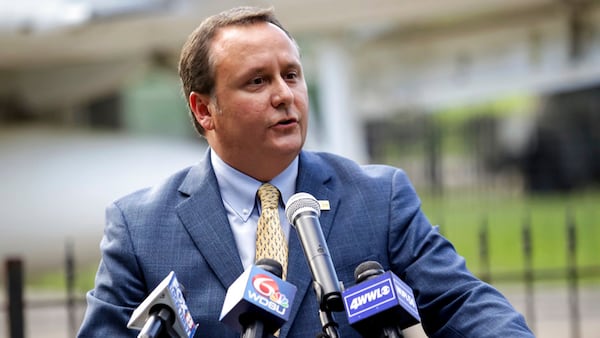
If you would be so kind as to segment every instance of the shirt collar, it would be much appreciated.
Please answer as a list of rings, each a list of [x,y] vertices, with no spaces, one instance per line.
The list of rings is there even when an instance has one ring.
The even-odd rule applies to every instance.
[[[297,155],[296,157],[285,170],[269,182],[277,187],[280,191],[284,207],[290,197],[295,193],[296,189],[296,181],[298,173],[298,164],[299,160]]]
[[[263,183],[237,170],[226,163],[213,151],[211,151],[211,162],[216,176],[223,201],[233,208],[240,218],[246,221],[251,215],[255,205],[256,197],[256,193],[261,184]],[[295,192],[295,188],[298,171],[298,157],[296,157],[285,170],[269,182],[277,187],[281,193],[282,199],[284,204]]]

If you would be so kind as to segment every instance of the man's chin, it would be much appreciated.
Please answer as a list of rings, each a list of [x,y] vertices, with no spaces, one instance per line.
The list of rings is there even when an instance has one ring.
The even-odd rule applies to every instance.
[[[302,144],[300,143],[301,144],[292,145],[278,146],[273,152],[274,154],[278,154],[280,156],[285,156],[293,158],[294,157],[299,154],[302,148]]]
[[[289,137],[287,138],[279,139],[274,145],[277,153],[284,154],[297,155],[303,147],[304,141],[299,137]]]

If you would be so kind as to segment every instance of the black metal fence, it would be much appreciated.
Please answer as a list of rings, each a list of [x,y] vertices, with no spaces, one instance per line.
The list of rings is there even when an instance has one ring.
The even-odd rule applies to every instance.
[[[25,294],[25,271],[24,267],[25,263],[23,259],[19,257],[10,257],[5,260],[6,292],[6,302],[2,308],[6,313],[7,337],[12,338],[22,338],[26,337],[26,310],[31,309],[40,309],[49,308],[53,309],[62,308],[66,309],[67,313],[67,320],[64,326],[66,327],[67,337],[75,337],[80,323],[80,309],[86,304],[83,295],[77,292],[75,288],[75,257],[73,249],[73,243],[69,240],[66,244],[65,264],[65,293],[63,296],[59,295],[55,298],[47,299],[28,299]]]
[[[369,154],[372,162],[389,164],[403,168],[417,187],[438,199],[450,200],[454,187],[459,191],[484,191],[493,195],[497,192],[509,193],[517,190],[521,193],[534,195],[540,193],[568,194],[600,185],[600,139],[597,132],[600,123],[599,86],[594,88],[550,95],[539,100],[548,104],[535,106],[535,111],[516,119],[505,113],[506,106],[491,104],[470,108],[469,112],[447,112],[432,114],[417,110],[413,112],[403,111],[388,119],[368,121],[366,128]],[[482,279],[495,284],[505,283],[516,284],[524,288],[524,313],[533,331],[543,320],[536,311],[536,304],[541,304],[542,284],[558,284],[568,294],[564,306],[568,314],[569,337],[582,338],[582,318],[588,318],[582,313],[581,286],[585,279],[600,280],[600,266],[578,265],[577,230],[584,231],[584,227],[577,227],[573,210],[566,210],[564,228],[565,247],[555,249],[564,251],[565,263],[562,268],[549,269],[536,266],[533,257],[544,251],[533,246],[537,243],[532,233],[531,217],[526,217],[519,226],[521,231],[512,238],[513,243],[519,243],[523,259],[521,269],[501,272],[492,265],[488,219],[484,219],[479,226],[478,242],[479,258],[478,275]]]
[[[525,292],[525,308],[524,313],[531,328],[536,331],[538,316],[535,311],[536,297],[536,283],[550,281],[563,281],[559,284],[565,287],[568,297],[565,306],[568,312],[569,338],[582,338],[580,303],[580,282],[585,278],[600,277],[600,266],[583,266],[577,264],[577,226],[571,212],[567,210],[565,219],[564,230],[566,241],[566,246],[564,250],[566,257],[566,267],[561,269],[540,269],[535,267],[532,260],[535,250],[530,221],[527,217],[522,222],[520,243],[524,261],[522,270],[508,272],[496,273],[492,270],[489,246],[489,228],[487,220],[482,221],[479,231],[478,241],[480,260],[479,277],[490,283],[506,283],[523,285]],[[25,309],[52,307],[64,307],[67,311],[67,322],[63,324],[67,327],[68,337],[74,337],[79,326],[81,310],[84,305],[83,295],[75,291],[75,260],[72,243],[68,242],[66,247],[65,268],[65,277],[66,285],[65,296],[59,299],[40,301],[27,300],[24,293],[24,276],[23,261],[18,258],[9,258],[5,260],[6,278],[6,290],[7,294],[5,308],[9,334],[9,338],[25,338],[24,326],[27,319],[25,315]]]
[[[567,307],[569,327],[569,338],[582,338],[581,329],[582,321],[580,309],[580,280],[587,278],[600,277],[600,266],[586,266],[577,264],[577,228],[574,217],[571,211],[567,209],[565,218],[564,231],[566,242],[564,250],[566,257],[566,264],[564,268],[548,269],[542,269],[534,267],[533,260],[534,249],[530,218],[525,218],[521,227],[521,249],[523,253],[523,271],[496,273],[491,272],[489,249],[489,231],[487,221],[483,221],[479,230],[479,236],[480,272],[479,276],[482,280],[492,283],[506,282],[523,284],[525,291],[525,316],[529,325],[535,333],[537,324],[537,315],[535,311],[536,295],[536,282],[563,281],[567,294]]]

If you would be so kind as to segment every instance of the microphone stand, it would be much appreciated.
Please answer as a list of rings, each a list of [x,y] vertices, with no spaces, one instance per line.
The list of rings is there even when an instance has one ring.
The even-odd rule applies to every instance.
[[[158,312],[149,317],[144,326],[137,337],[140,338],[154,338],[173,337],[177,337],[176,332],[170,327],[174,321],[174,313],[167,308],[161,308]]]
[[[241,333],[240,338],[274,338],[276,337],[269,332],[273,332],[273,330],[269,330],[262,321],[258,320],[251,320],[243,325],[243,330]]]
[[[317,334],[317,338],[339,338],[339,334],[337,330],[339,325],[335,322],[333,315],[327,303],[322,296],[322,289],[320,284],[314,281],[313,282],[313,287],[315,291],[319,305],[319,316],[322,326],[322,333]]]
[[[401,330],[397,328],[384,328],[383,331],[381,338],[404,338],[404,336]]]
[[[260,338],[264,337],[264,326],[262,322],[258,321],[254,321],[254,322],[247,326],[244,326],[244,329],[240,337],[243,338]]]

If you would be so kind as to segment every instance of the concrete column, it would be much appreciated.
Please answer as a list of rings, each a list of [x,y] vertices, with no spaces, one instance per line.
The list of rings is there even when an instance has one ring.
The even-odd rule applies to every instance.
[[[319,95],[319,107],[322,123],[320,130],[323,150],[335,153],[352,159],[360,163],[365,163],[368,159],[366,151],[366,139],[364,135],[364,128],[355,108],[354,98],[352,94],[353,68],[351,56],[344,48],[340,42],[333,40],[326,40],[321,42],[315,50],[318,73],[317,79]]]

